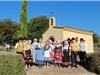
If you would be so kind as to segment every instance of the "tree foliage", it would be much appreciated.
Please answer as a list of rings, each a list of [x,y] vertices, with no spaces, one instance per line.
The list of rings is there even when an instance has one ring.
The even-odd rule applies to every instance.
[[[0,22],[0,43],[1,45],[4,41],[8,40],[13,42],[13,44],[16,43],[17,40],[21,37],[20,34],[21,33],[20,30],[20,24],[17,23],[8,19],[6,19],[1,21]],[[47,17],[45,16],[38,16],[40,17],[35,17],[30,19],[28,23],[28,27],[29,29],[28,34],[28,38],[33,40],[35,38],[40,39],[38,38],[42,38],[42,34],[46,31],[49,26],[49,22],[47,21],[49,21]]]
[[[8,19],[7,19],[0,21],[0,43],[1,45],[4,41],[8,40],[12,41],[10,40],[15,40],[17,38],[13,38],[13,37],[17,30],[19,30],[19,24],[18,24],[15,22]]]
[[[100,36],[98,34],[94,33],[93,36],[93,40],[94,44],[99,43],[100,43]]]
[[[37,39],[42,38],[42,34],[46,31],[47,28],[48,30],[49,24],[49,19],[45,16],[40,16],[30,19],[29,23],[28,21],[29,29],[29,33],[30,31],[29,36],[31,39],[35,38],[39,38]]]
[[[27,0],[23,0],[22,5],[20,16],[20,24],[21,26],[20,27],[21,31],[19,35],[22,37],[27,37],[28,35],[28,31],[27,22],[28,18],[27,9]],[[18,33],[19,33],[19,32],[18,31]]]
[[[0,44],[2,44],[5,40],[9,40],[13,42],[13,43],[17,41],[15,40],[18,40],[20,36],[20,32],[21,34],[20,29],[20,24],[17,23],[9,19],[3,19],[5,20],[1,20],[0,23]],[[32,40],[35,38],[40,39],[38,38],[42,38],[42,34],[48,29],[49,25],[49,21],[48,17],[44,16],[39,16],[37,17],[31,18],[28,23],[28,29],[29,27],[28,35],[29,39],[33,39]],[[93,38],[94,44],[99,43],[100,43],[100,36],[98,34],[94,33]]]

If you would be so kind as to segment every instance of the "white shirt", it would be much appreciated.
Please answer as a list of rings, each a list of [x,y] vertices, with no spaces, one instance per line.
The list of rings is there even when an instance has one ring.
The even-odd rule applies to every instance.
[[[63,45],[61,44],[57,44],[56,47],[61,47]]]
[[[17,42],[15,46],[15,49],[17,49],[19,43]]]
[[[84,41],[84,43],[80,43],[79,46],[79,51],[86,51],[87,53],[87,45]]]
[[[50,46],[52,51],[53,50],[54,50],[55,47],[56,46],[51,44]]]
[[[69,45],[64,45],[63,49],[65,50],[65,48],[68,52]]]
[[[49,47],[49,49],[44,51],[44,57],[50,57],[51,47]]]
[[[50,52],[51,51],[48,50],[44,51],[44,57],[50,57]]]
[[[33,42],[35,43],[32,43],[32,48],[34,48],[39,45],[37,42]]]
[[[88,50],[86,42],[84,42],[84,52],[85,50],[87,54]]]

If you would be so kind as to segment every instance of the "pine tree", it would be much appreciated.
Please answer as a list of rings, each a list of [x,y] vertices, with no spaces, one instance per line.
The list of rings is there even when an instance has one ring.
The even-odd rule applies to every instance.
[[[28,18],[27,9],[27,0],[23,0],[22,5],[20,16],[20,25],[21,23],[20,27],[21,33],[20,31],[20,36],[23,37],[28,37],[28,29],[27,22]]]

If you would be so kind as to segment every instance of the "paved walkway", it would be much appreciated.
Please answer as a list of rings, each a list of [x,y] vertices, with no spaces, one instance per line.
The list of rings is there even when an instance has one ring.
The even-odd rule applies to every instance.
[[[27,75],[96,75],[96,74],[89,72],[81,66],[78,65],[78,68],[73,68],[75,67],[71,68],[72,67],[64,68],[58,68],[54,66],[50,66],[43,68],[38,68],[35,66],[31,67],[33,68],[29,70],[27,70]]]

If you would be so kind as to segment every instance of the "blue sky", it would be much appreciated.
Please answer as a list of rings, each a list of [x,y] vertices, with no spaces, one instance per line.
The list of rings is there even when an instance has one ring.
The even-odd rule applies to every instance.
[[[100,22],[100,1],[73,1],[75,0],[71,1],[58,1],[60,0],[56,1],[43,1],[39,0],[41,1],[29,1],[28,4],[28,19],[29,19],[36,16],[42,16],[44,15],[50,17],[51,15],[52,17],[51,12],[53,12],[53,15],[56,17],[57,21],[57,25],[60,26],[67,26],[75,28],[87,30],[96,32],[97,33],[100,35],[100,26],[99,28]],[[7,18],[17,22],[19,22],[20,17],[21,3],[23,2],[19,1],[0,1],[0,20]]]

